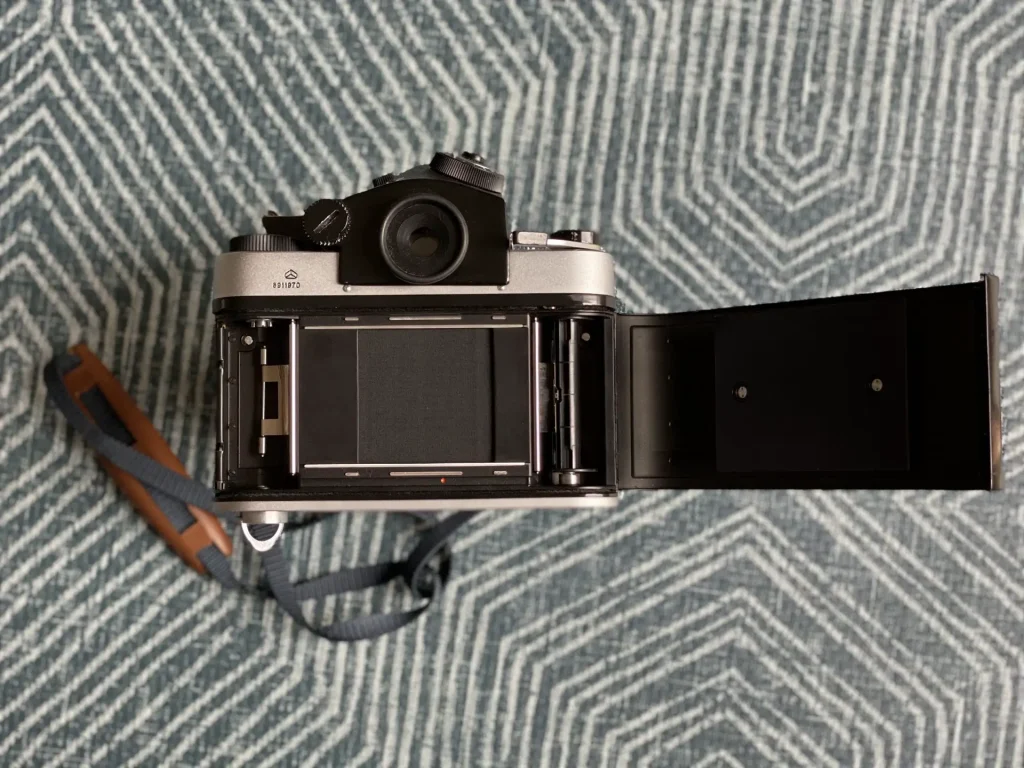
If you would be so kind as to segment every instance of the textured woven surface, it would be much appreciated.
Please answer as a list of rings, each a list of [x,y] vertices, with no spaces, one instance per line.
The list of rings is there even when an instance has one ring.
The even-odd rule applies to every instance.
[[[1024,501],[1023,151],[1024,143],[1024,4],[1017,2],[710,0],[689,3],[497,2],[301,3],[294,14],[276,0],[57,3],[0,3],[0,765],[344,765],[457,766],[1020,765],[1024,762]],[[528,228],[596,226],[618,259],[620,293],[629,309],[676,310],[970,280],[985,268],[1001,273],[1007,492],[999,495],[936,493],[667,493],[627,496],[615,512],[488,514],[472,524],[458,545],[457,577],[436,611],[413,628],[373,644],[334,647],[301,633],[274,608],[228,593],[188,571],[140,521],[44,402],[40,365],[55,352],[82,338],[116,371],[198,477],[211,481],[214,412],[209,304],[212,260],[231,234],[254,228],[265,208],[293,211],[317,196],[351,193],[379,173],[426,160],[437,147],[480,149],[508,173],[511,223]],[[400,520],[349,516],[291,538],[292,553],[312,570],[385,556],[408,541]],[[396,592],[327,607],[351,613],[403,600]]]

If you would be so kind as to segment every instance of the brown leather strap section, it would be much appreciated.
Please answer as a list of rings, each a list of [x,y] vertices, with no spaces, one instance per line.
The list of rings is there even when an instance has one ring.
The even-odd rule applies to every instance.
[[[63,379],[77,406],[93,420],[80,397],[94,387],[98,388],[135,440],[134,448],[179,474],[188,477],[187,471],[164,439],[102,362],[83,343],[72,347],[71,351],[82,363],[64,375]],[[232,549],[231,540],[215,516],[204,510],[188,505],[197,523],[180,534],[144,486],[136,478],[100,457],[99,462],[113,478],[119,487],[132,501],[138,511],[188,565],[200,573],[206,574],[206,570],[196,555],[199,551],[212,544],[226,556],[230,556]]]

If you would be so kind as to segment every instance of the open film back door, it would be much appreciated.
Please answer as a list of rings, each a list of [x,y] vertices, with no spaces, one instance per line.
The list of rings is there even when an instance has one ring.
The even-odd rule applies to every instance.
[[[991,489],[999,487],[1001,478],[996,277],[986,276],[976,283],[779,304],[664,315],[622,315],[616,321],[617,476],[619,488],[866,488]]]

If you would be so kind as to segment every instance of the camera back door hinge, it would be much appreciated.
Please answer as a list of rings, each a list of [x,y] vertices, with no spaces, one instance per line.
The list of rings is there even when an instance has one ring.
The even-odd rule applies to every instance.
[[[997,278],[987,275],[977,283],[787,303],[664,315],[620,315],[616,321],[616,412],[617,478],[619,488],[851,488],[993,489],[1001,487],[1001,433],[998,373]]]

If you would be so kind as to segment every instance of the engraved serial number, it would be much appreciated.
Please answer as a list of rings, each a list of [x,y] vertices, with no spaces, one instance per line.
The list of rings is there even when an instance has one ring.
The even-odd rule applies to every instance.
[[[277,281],[273,283],[273,289],[300,289],[301,285],[300,281]]]

